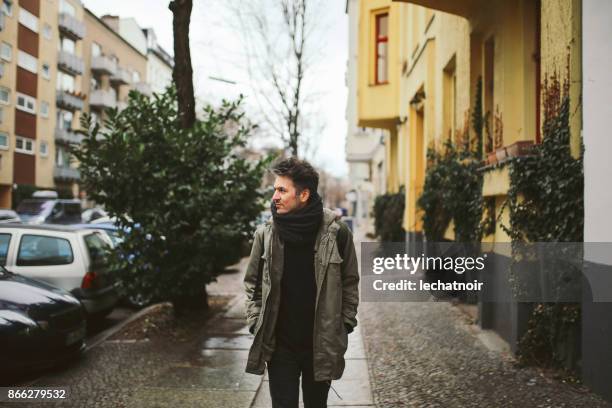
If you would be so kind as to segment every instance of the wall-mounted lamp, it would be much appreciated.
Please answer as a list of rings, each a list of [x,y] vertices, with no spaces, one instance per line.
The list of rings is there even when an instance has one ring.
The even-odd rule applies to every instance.
[[[416,110],[421,110],[423,107],[423,102],[426,98],[425,93],[422,89],[421,91],[418,91],[410,101],[409,103],[412,108]]]

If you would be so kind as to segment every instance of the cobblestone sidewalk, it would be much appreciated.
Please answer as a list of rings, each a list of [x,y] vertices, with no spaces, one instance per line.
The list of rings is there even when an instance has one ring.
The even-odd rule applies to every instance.
[[[368,360],[371,370],[374,399],[377,407],[564,407],[612,407],[594,394],[580,392],[576,387],[541,376],[535,369],[515,367],[512,361],[498,352],[487,349],[468,329],[465,318],[459,310],[448,303],[361,303],[360,316]]]

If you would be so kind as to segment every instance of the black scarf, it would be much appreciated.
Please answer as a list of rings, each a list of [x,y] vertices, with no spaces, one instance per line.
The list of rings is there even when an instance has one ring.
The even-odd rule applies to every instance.
[[[318,231],[322,221],[323,215],[323,207],[321,197],[315,193],[308,201],[306,206],[302,208],[286,214],[278,214],[273,201],[271,204],[271,210],[275,227],[283,241],[298,244],[314,243]]]

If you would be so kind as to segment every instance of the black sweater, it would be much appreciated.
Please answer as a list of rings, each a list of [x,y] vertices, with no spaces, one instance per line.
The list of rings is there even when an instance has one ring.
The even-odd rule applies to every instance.
[[[284,249],[284,261],[281,288],[280,304],[276,329],[277,344],[294,351],[312,351],[314,318],[316,298],[316,286],[314,262],[314,243],[302,245],[285,242]]]

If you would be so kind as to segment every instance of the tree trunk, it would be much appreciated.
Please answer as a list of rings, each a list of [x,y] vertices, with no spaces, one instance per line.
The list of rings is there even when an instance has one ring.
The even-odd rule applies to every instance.
[[[182,128],[187,129],[192,127],[195,122],[195,102],[193,84],[193,74],[190,55],[189,38],[189,31],[190,19],[192,8],[192,0],[174,0],[169,3],[169,8],[173,13],[174,51],[174,59],[173,80],[177,90],[179,121]]]

